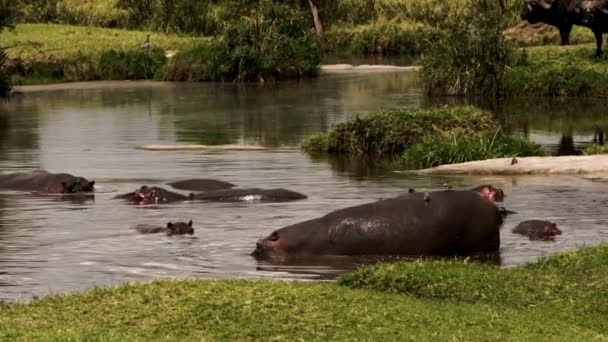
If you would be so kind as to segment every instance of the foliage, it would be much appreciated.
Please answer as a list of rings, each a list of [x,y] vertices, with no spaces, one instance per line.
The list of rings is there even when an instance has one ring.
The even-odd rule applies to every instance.
[[[335,25],[326,31],[325,38],[330,52],[337,54],[418,54],[427,49],[437,34],[436,30],[432,27],[424,23],[407,21],[401,22],[397,22],[393,20],[380,19],[369,24],[365,24],[356,26],[344,25]]]
[[[608,145],[594,143],[585,147],[584,151],[583,149],[583,154],[586,155],[607,154],[608,152]]]
[[[277,4],[266,4],[250,16],[245,16],[226,26],[220,39],[207,44],[196,44],[186,51],[177,55],[167,69],[165,80],[232,81],[259,81],[302,78],[316,75],[322,57],[318,39],[315,33],[308,28],[307,20],[302,20],[298,8]]]
[[[543,147],[538,144],[519,137],[508,136],[500,134],[497,130],[496,134],[486,133],[475,135],[452,132],[442,135],[428,135],[421,139],[421,141],[411,146],[403,155],[403,161],[406,166],[412,168],[424,168],[447,164],[459,163],[469,161],[508,157],[541,156],[546,154]]]
[[[595,44],[584,45],[563,47],[535,47],[526,49],[526,58],[521,58],[513,62],[510,68],[506,71],[504,79],[504,92],[509,95],[564,96],[599,97],[608,98],[608,57],[596,58],[594,54],[595,50]]]
[[[505,70],[513,55],[513,51],[511,46],[504,36],[503,31],[506,27],[506,20],[504,14],[506,3],[502,0],[467,0],[468,5],[449,16],[441,25],[442,31],[437,43],[432,46],[422,59],[421,79],[428,93],[435,94],[464,95],[499,95],[502,91],[502,84]]]
[[[309,152],[323,152],[365,154],[400,154],[410,146],[426,135],[443,133],[458,129],[471,134],[475,134],[498,128],[498,124],[490,113],[468,106],[460,107],[441,107],[426,109],[412,109],[408,108],[378,111],[363,117],[359,117],[334,126],[329,132],[313,135],[302,145],[303,149]]]
[[[485,340],[558,340],[586,341],[600,339],[608,334],[608,326],[604,323],[608,313],[608,246],[587,248],[546,258],[537,263],[518,269],[504,269],[472,263],[422,260],[408,263],[386,264],[345,274],[339,280],[339,284],[329,283],[217,280],[156,281],[144,284],[126,284],[115,288],[95,289],[79,294],[50,296],[25,304],[0,304],[0,340],[64,340],[127,341],[160,340],[196,341],[207,340],[437,340]]]

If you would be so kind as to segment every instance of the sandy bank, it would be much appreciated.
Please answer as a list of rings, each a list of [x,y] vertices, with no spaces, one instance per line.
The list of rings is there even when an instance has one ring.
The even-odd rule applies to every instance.
[[[421,174],[481,174],[504,175],[545,174],[604,174],[608,175],[608,155],[594,155],[592,156],[572,156],[550,157],[530,157],[516,158],[517,162],[512,164],[513,158],[502,158],[468,162],[456,164],[443,165],[436,167],[416,171]]]

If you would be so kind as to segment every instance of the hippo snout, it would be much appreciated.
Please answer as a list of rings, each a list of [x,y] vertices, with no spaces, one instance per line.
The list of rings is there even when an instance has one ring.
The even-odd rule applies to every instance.
[[[256,249],[261,249],[262,247],[262,241],[261,239],[257,241],[256,244]]]

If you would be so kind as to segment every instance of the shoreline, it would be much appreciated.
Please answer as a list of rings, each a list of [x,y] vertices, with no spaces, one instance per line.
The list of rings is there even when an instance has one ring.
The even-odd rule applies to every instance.
[[[436,167],[412,171],[419,174],[454,175],[588,175],[592,174],[597,175],[608,175],[608,154],[601,155],[579,156],[561,156],[502,158],[465,162],[463,163],[441,165]],[[512,164],[514,158],[516,162]]]
[[[12,96],[22,93],[44,91],[63,90],[86,89],[121,88],[146,87],[163,87],[169,85],[178,85],[190,83],[197,84],[212,84],[218,82],[182,82],[168,81],[146,80],[97,80],[95,81],[86,81],[64,82],[24,85],[17,85],[13,86]],[[376,65],[366,64],[356,65],[348,64],[328,64],[320,66],[320,72],[319,76],[331,75],[354,74],[373,74],[403,72],[415,72],[419,70],[419,66]]]

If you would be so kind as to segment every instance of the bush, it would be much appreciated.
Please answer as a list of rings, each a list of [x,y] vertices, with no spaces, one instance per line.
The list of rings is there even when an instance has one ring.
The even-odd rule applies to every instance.
[[[335,126],[328,132],[314,135],[305,141],[302,148],[309,152],[320,152],[366,154],[400,154],[424,136],[428,134],[439,134],[458,129],[471,134],[496,129],[498,124],[491,114],[476,108],[467,106],[460,107],[442,107],[427,109],[411,109],[407,108],[381,111],[370,114],[362,118],[358,117]]]
[[[7,57],[6,52],[2,49],[0,49],[0,98],[8,97],[11,90],[10,76],[7,71],[6,67]]]
[[[423,57],[422,62],[421,79],[427,92],[433,94],[466,95],[497,95],[501,93],[502,83],[506,67],[513,56],[513,49],[503,35],[503,29],[507,26],[504,12],[506,5],[503,0],[467,0],[467,6],[450,16],[441,24],[442,32],[438,40]]]
[[[541,156],[546,154],[544,148],[540,145],[522,138],[495,134],[486,133],[475,135],[454,132],[448,134],[435,136],[427,135],[420,142],[413,145],[404,153],[403,158],[404,165],[410,168],[424,168],[447,164],[459,163],[469,161],[508,157]]]
[[[431,26],[418,22],[396,22],[392,20],[381,19],[370,24],[355,26],[334,26],[326,32],[325,38],[332,53],[338,54],[342,53],[355,54],[418,54],[427,49],[437,34],[436,30]]]
[[[589,145],[583,150],[583,154],[586,155],[607,154],[608,152],[608,145],[598,144],[599,143],[594,143]]]
[[[227,24],[220,38],[210,43],[197,44],[186,51],[177,54],[165,72],[165,80],[181,80],[187,77],[188,80],[212,81],[259,81],[302,78],[317,75],[321,58],[321,51],[318,38],[307,20],[302,20],[302,14],[298,8],[285,5],[267,3],[250,16],[242,17],[238,21]]]
[[[112,49],[101,54],[99,62],[98,72],[101,79],[108,80],[152,79],[160,75],[164,66],[166,58],[162,49],[157,48],[153,48],[149,50],[134,49],[134,50],[119,51]]]

